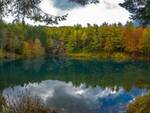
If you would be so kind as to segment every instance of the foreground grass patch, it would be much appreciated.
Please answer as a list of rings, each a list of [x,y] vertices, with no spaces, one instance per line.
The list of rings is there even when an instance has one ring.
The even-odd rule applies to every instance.
[[[137,97],[135,101],[134,102],[129,104],[128,107],[128,109],[126,113],[150,113],[150,93],[146,95],[141,97]]]
[[[8,97],[4,98],[1,94],[0,97],[0,113],[59,113],[57,112],[54,110],[53,110],[45,105],[39,97],[34,97],[34,98],[30,96],[26,95],[22,95],[16,99],[13,99],[13,100]]]

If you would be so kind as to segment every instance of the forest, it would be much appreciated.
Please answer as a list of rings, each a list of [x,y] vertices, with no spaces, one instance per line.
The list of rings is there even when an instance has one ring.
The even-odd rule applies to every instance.
[[[90,54],[91,56],[102,55],[111,57],[114,53],[117,57],[128,56],[133,58],[146,57],[150,57],[150,28],[139,27],[135,27],[132,22],[127,22],[126,25],[118,24],[114,24],[110,25],[106,23],[100,26],[87,24],[87,28],[80,25],[59,27],[34,26],[28,25],[24,25],[20,23],[16,24],[8,24],[4,22],[0,22],[0,58],[19,58],[26,57],[31,58],[29,57],[50,56],[65,56],[70,55],[75,56],[87,56]]]
[[[41,5],[43,2],[45,7],[48,4],[43,0],[0,0],[0,113],[113,113],[150,113],[149,105],[150,107],[150,61],[150,0],[125,0],[121,2],[117,0],[51,0],[50,6],[58,11],[56,15],[45,10]],[[77,9],[81,10],[91,6],[94,7],[89,10],[89,14],[94,13],[99,20],[94,24],[90,23],[93,21],[88,21],[86,26],[81,22],[85,19],[79,21],[79,24],[75,22],[71,27],[69,24],[63,26],[59,24],[62,21],[66,21],[70,19],[67,15],[71,15],[71,11]],[[119,16],[120,20],[108,25],[107,21],[100,25],[101,19],[97,16],[103,13],[98,9],[93,10],[98,4],[102,4],[105,10],[104,13],[108,15],[106,11],[121,11],[127,11],[129,18],[126,24],[122,23],[124,19],[122,12]],[[30,94],[35,92],[33,86],[37,84],[39,87],[41,83],[46,83],[41,86],[36,95]],[[15,87],[20,88],[24,86],[24,92],[15,91]],[[26,87],[33,84],[31,91],[27,91]],[[111,20],[117,17],[110,15],[110,16]],[[40,98],[39,93],[46,98]],[[11,94],[7,96],[7,90]],[[12,20],[8,18],[12,16]],[[16,94],[20,92],[20,96]],[[55,95],[60,93],[63,95]],[[16,95],[16,99],[12,97]],[[32,21],[31,23],[26,20]],[[43,91],[44,87],[46,92]],[[32,22],[35,22],[35,26]],[[69,85],[69,88],[65,87]],[[64,11],[65,13],[60,13]]]

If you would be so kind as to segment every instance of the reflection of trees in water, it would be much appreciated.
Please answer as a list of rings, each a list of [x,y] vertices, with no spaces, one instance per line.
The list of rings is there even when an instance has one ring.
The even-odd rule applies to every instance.
[[[34,70],[35,72],[39,72],[39,70],[40,70],[42,66],[45,62],[44,58],[37,58],[39,59],[35,58],[33,59],[28,59],[21,61],[23,62],[23,66],[26,71],[30,70]]]
[[[125,87],[126,90],[130,90],[134,84],[135,85],[139,87],[149,86],[150,76],[149,72],[150,70],[150,64],[146,62],[130,62],[118,63],[110,61],[105,61],[87,60],[89,61],[83,60],[71,60],[55,58],[41,58],[39,59],[18,60],[16,61],[4,63],[0,66],[0,75],[1,73],[0,87],[8,86],[16,84],[23,84],[29,82],[36,82],[49,79],[66,81],[67,82],[72,81],[74,85],[78,86],[82,83],[86,83],[87,86],[93,86],[100,85],[101,87],[105,87],[107,86],[112,87],[117,86],[121,86]]]
[[[59,71],[60,69],[62,69],[65,63],[65,64],[67,59],[66,58],[47,58],[46,61],[45,65],[46,65],[47,71],[53,71],[53,70],[56,70]],[[58,69],[58,70],[57,69]]]

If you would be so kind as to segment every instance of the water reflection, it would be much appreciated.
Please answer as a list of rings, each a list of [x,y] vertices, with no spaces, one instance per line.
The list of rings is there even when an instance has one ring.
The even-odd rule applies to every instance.
[[[122,87],[128,91],[134,86],[141,88],[146,87],[150,88],[150,63],[146,62],[126,62],[118,63],[110,61],[105,61],[87,60],[81,61],[83,60],[63,59],[58,59],[50,58],[46,59],[44,58],[40,58],[38,59],[32,59],[20,60],[9,62],[2,62],[1,60],[0,67],[0,88],[1,90],[7,87],[17,85],[24,85],[24,83],[32,82],[32,83],[36,82],[40,82],[44,80],[58,80],[67,82],[72,81],[73,85],[78,86],[82,83],[85,83],[87,87],[88,86],[92,86],[94,87],[98,85],[105,88],[106,87],[112,87],[116,85],[118,87],[122,86]]]
[[[107,87],[103,88],[99,86],[93,87],[88,87],[87,88],[85,84],[80,84],[78,87],[74,86],[72,82],[67,83],[65,82],[50,80],[46,80],[48,81],[43,81],[40,83],[36,83],[30,84],[32,83],[22,86],[16,86],[13,88],[8,88],[2,91],[4,95],[10,95],[8,96],[12,99],[18,98],[21,93],[19,92],[22,92],[29,91],[32,96],[38,96],[42,98],[46,104],[46,105],[51,107],[57,109],[57,108],[63,110],[60,112],[77,113],[122,113],[125,109],[126,106],[128,102],[132,100],[138,95],[142,95],[148,91],[145,89],[141,89],[133,87],[129,92],[125,91],[123,87],[116,88],[118,87],[114,86],[113,88]]]
[[[21,94],[20,92],[25,92],[26,88],[33,96],[38,96],[42,98],[46,105],[57,109],[57,108],[62,110],[61,113],[66,111],[70,113],[122,113],[126,106],[129,101],[133,100],[136,96],[145,94],[147,90],[150,86],[150,62],[126,62],[118,63],[111,61],[86,60],[61,59],[47,58],[39,58],[37,59],[31,59],[12,61],[0,61],[0,92],[3,92],[4,95],[9,95],[13,99]]]

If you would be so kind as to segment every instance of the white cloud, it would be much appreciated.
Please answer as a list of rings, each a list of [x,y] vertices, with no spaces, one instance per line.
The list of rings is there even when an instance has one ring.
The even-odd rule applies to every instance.
[[[46,12],[55,15],[62,15],[67,13],[69,14],[67,20],[65,21],[60,22],[58,26],[71,26],[76,24],[80,24],[84,26],[88,23],[92,24],[96,24],[100,25],[105,22],[112,24],[112,23],[116,23],[120,22],[124,24],[129,20],[129,12],[119,6],[118,3],[123,2],[123,0],[100,0],[100,3],[96,5],[95,4],[91,4],[84,7],[78,7],[71,10],[66,10],[64,11],[60,9],[54,7],[54,3],[50,0],[44,0],[41,4],[41,8]],[[35,23],[29,20],[27,20],[27,23],[37,25],[42,24],[40,23]],[[6,19],[8,22],[12,21],[12,18],[10,17]]]
[[[102,0],[100,4],[94,5],[94,4],[86,6],[87,7],[81,7],[77,9],[74,9],[69,12],[69,17],[68,15],[67,21],[61,22],[60,25],[70,25],[79,24],[86,25],[88,23],[101,25],[102,23],[106,22],[111,24],[112,23],[116,23],[120,22],[124,24],[129,20],[129,15],[128,11],[127,11],[119,6],[118,3],[119,3],[118,1],[120,0],[108,0],[110,1]]]
[[[30,83],[26,85],[22,86],[16,86],[13,88],[8,88],[4,90],[3,91],[3,95],[10,98],[9,102],[13,101],[14,103],[14,99],[20,99],[17,97],[23,97],[20,95],[26,94],[28,91],[31,97],[32,95],[33,97],[37,96],[41,98],[45,103],[46,105],[56,109],[59,108],[63,108],[66,112],[71,113],[75,112],[78,113],[82,111],[82,113],[108,113],[111,111],[115,113],[119,113],[119,111],[125,110],[123,109],[129,101],[133,100],[137,95],[141,95],[146,93],[147,90],[145,89],[132,88],[129,92],[127,92],[121,87],[117,88],[116,86],[110,88],[110,87],[101,88],[100,86],[92,87],[88,87],[84,84],[80,84],[80,86],[74,86],[72,82],[67,83],[62,81],[52,80],[45,80],[47,81],[43,81],[40,83]]]

